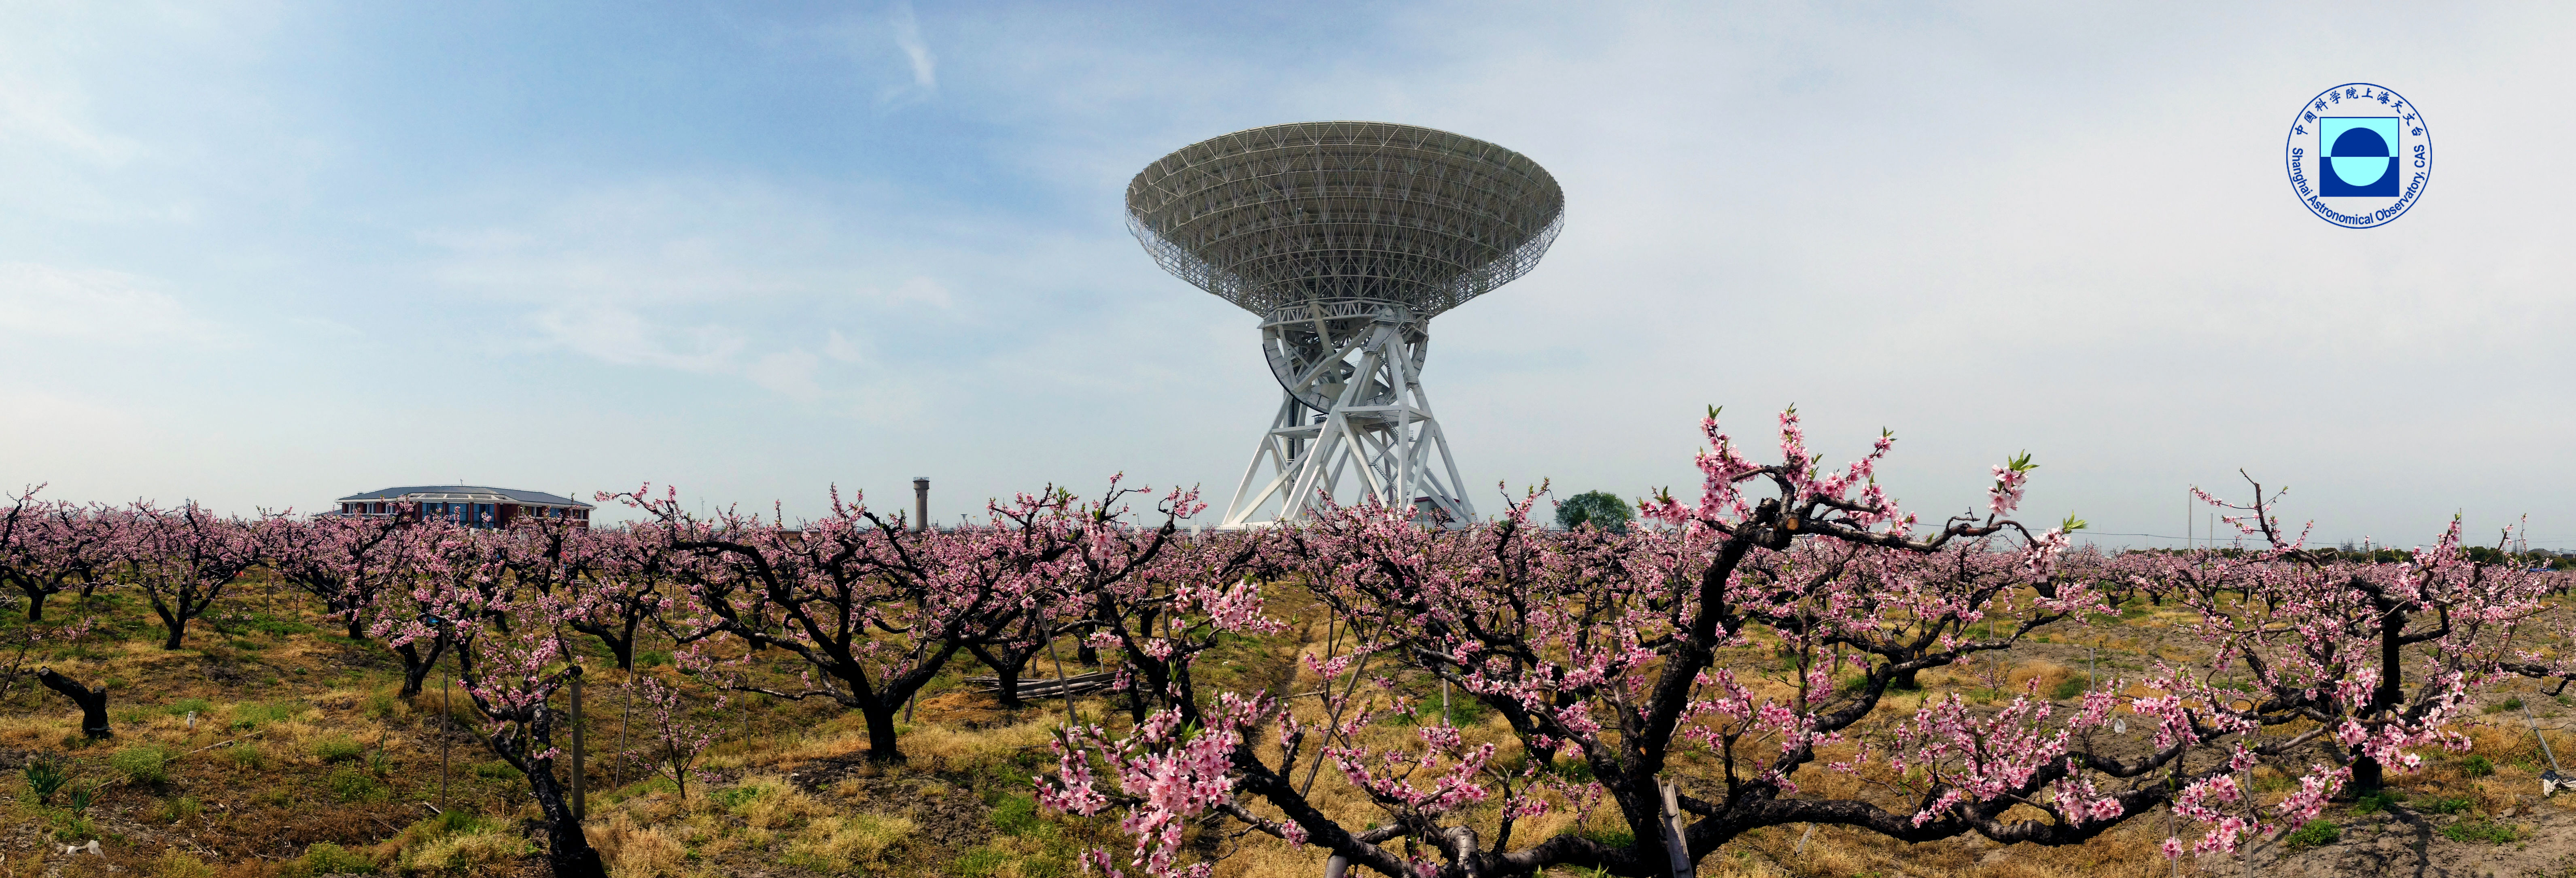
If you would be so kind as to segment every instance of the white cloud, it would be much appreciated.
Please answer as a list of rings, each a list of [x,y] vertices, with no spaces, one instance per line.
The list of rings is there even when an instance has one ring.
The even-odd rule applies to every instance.
[[[611,363],[650,366],[702,373],[728,373],[736,371],[735,359],[747,344],[740,330],[714,324],[672,330],[657,326],[630,310],[610,304],[585,303],[546,309],[535,314],[531,321],[552,341],[564,347]]]
[[[828,338],[824,350],[824,355],[834,360],[847,363],[860,363],[868,360],[868,354],[864,346],[848,337],[838,329],[828,331]]]
[[[820,358],[801,349],[765,354],[744,368],[743,374],[759,386],[801,401],[812,401],[822,397],[825,392],[816,379]]]
[[[943,336],[992,300],[964,303],[951,281],[908,269],[936,264],[961,273],[1024,270],[1010,262],[985,259],[981,240],[963,253],[944,224],[984,237],[1009,232],[948,219],[915,205],[902,226],[880,222],[885,212],[862,210],[854,220],[847,204],[762,183],[674,178],[557,195],[520,207],[505,221],[420,232],[414,239],[446,254],[428,272],[443,287],[518,313],[512,323],[532,333],[527,348],[566,350],[613,364],[737,377],[804,403],[857,394],[888,363],[916,361],[878,358],[880,344],[891,341],[899,348]],[[816,355],[815,329],[829,328]],[[1012,283],[983,278],[986,287]]]
[[[882,93],[881,99],[891,103],[924,99],[937,90],[935,67],[936,58],[922,36],[913,6],[907,1],[896,4],[892,18],[892,28],[895,44],[905,54],[912,80],[908,84],[890,87]]]
[[[129,138],[103,132],[85,118],[83,102],[77,95],[27,78],[0,74],[0,141],[27,139],[49,145],[96,166],[113,167],[127,163],[143,152],[140,144]]]
[[[0,263],[0,331],[134,345],[224,345],[235,341],[232,333],[216,324],[193,316],[179,300],[151,289],[140,277],[114,271],[66,269],[32,263]]]
[[[946,310],[952,304],[949,290],[938,281],[931,278],[917,276],[908,279],[890,290],[870,290],[865,292],[862,298],[889,305],[910,304],[923,304]]]

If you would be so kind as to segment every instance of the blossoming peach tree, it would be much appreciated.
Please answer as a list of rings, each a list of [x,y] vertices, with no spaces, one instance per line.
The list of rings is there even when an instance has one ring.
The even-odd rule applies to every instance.
[[[2269,494],[2249,477],[2254,499],[2239,505],[2195,489],[2200,500],[2223,511],[2248,544],[2229,550],[2174,555],[2134,552],[2114,565],[2119,574],[2190,611],[2183,630],[2204,644],[2208,657],[2196,664],[2159,663],[2143,684],[2158,695],[2132,700],[2130,709],[2157,719],[2157,746],[2179,748],[2230,740],[2226,764],[2240,775],[2208,777],[2183,789],[2173,806],[2180,814],[2212,828],[2191,847],[2200,852],[2233,850],[2243,840],[2287,830],[2315,816],[2327,799],[2348,787],[2365,793],[2383,787],[2388,769],[2415,770],[2427,748],[2468,749],[2459,721],[2474,711],[2480,693],[2515,677],[2557,681],[2553,694],[2576,678],[2576,658],[2543,647],[2570,634],[2568,617],[2544,599],[2565,587],[2570,576],[2492,553],[2498,561],[2472,561],[2456,518],[2432,546],[2411,551],[2401,563],[2359,563],[2307,548],[2305,529],[2292,534],[2273,511],[2281,492]],[[2242,772],[2264,763],[2299,779],[2298,790],[2281,802],[2262,806],[2239,782]]]
[[[435,522],[409,522],[400,515],[325,518],[306,521],[280,521],[263,530],[265,564],[280,578],[323,602],[329,614],[339,618],[350,640],[363,640],[370,622],[369,613],[381,595],[410,580],[414,548],[408,539],[434,528]],[[407,678],[405,696],[416,693],[417,680]],[[405,513],[414,504],[395,504]]]
[[[1300,657],[1318,685],[1306,694],[1202,688],[1186,673],[1160,675],[1157,709],[1129,728],[1074,727],[1058,737],[1059,768],[1038,781],[1045,805],[1081,815],[1116,814],[1136,845],[1127,857],[1093,850],[1087,862],[1109,874],[1209,875],[1209,862],[1184,863],[1189,826],[1216,820],[1324,850],[1335,860],[1391,876],[1503,876],[1567,865],[1633,876],[1666,875],[1756,828],[1799,823],[1843,825],[1913,842],[1976,834],[2006,843],[2077,844],[2166,803],[2200,826],[2205,849],[2307,819],[2343,782],[2340,766],[2307,767],[2295,793],[2259,807],[2238,779],[2255,761],[2287,759],[2327,735],[2383,762],[2438,737],[2455,704],[2520,653],[2507,645],[2527,591],[2429,552],[2409,593],[2463,640],[2485,644],[2409,720],[2365,691],[2322,684],[2331,664],[2301,665],[2263,706],[2210,684],[2215,663],[2296,652],[2295,614],[2245,622],[2239,600],[2207,615],[2220,649],[2208,668],[2162,668],[2145,680],[2097,682],[2078,696],[2051,701],[2030,686],[2004,704],[1978,706],[1957,695],[1898,700],[1918,673],[2005,651],[2048,627],[2079,625],[2140,588],[2183,594],[2133,563],[2067,548],[2075,519],[2036,533],[2012,518],[2034,466],[2026,453],[1997,468],[1982,511],[1925,525],[1890,499],[1873,478],[1893,443],[1884,435],[1861,460],[1833,471],[1818,467],[1794,410],[1780,416],[1779,463],[1756,463],[1720,428],[1711,410],[1696,502],[1661,495],[1640,504],[1655,528],[1547,533],[1527,524],[1536,491],[1497,522],[1451,530],[1422,527],[1408,508],[1351,507],[1263,539],[1260,560],[1225,572],[1253,572],[1331,611],[1323,647]],[[1200,582],[1191,600],[1147,590],[1105,594],[1104,601],[1160,600],[1170,630],[1258,633],[1282,631],[1253,583]],[[1423,705],[1407,676],[1441,681],[1499,716],[1509,735],[1456,727]],[[2249,566],[2223,579],[2261,604],[2301,594],[2279,571]],[[1313,789],[1324,762],[1371,805],[1366,813],[1333,810]],[[1129,634],[1114,641],[1139,665],[1187,640]],[[1576,831],[1602,807],[1627,830],[1625,843]],[[1524,827],[1561,810],[1575,823],[1532,838]]]
[[[106,576],[116,559],[116,529],[112,520],[96,511],[66,501],[44,501],[36,498],[43,485],[25,487],[0,514],[0,579],[26,598],[26,618],[30,623],[42,621],[45,602],[51,596],[79,586],[84,593]]]
[[[167,511],[141,501],[111,516],[120,533],[117,543],[122,552],[122,571],[163,623],[166,634],[161,648],[174,651],[183,645],[187,624],[207,612],[227,587],[264,560],[267,530],[285,525],[283,517],[271,516],[250,520],[218,515],[191,500]]]
[[[566,780],[556,772],[583,770],[566,762],[553,737],[568,728],[569,715],[554,705],[555,696],[582,670],[567,640],[571,622],[583,614],[568,594],[541,590],[515,580],[510,566],[513,534],[450,526],[415,562],[422,575],[407,604],[422,611],[414,618],[380,620],[378,633],[398,646],[434,640],[452,648],[457,683],[484,721],[481,737],[491,751],[525,775],[547,837],[546,854],[552,873],[559,878],[606,878],[604,862],[588,841],[567,794]]]
[[[915,531],[834,494],[829,516],[790,528],[778,517],[728,511],[708,521],[691,516],[668,490],[658,498],[643,490],[617,496],[654,519],[637,531],[643,546],[662,546],[674,562],[667,572],[686,588],[687,608],[662,615],[667,632],[682,645],[681,664],[724,688],[788,699],[822,698],[863,714],[872,760],[900,761],[895,720],[908,701],[968,645],[1004,646],[1053,637],[1057,614],[1073,611],[1064,591],[1068,584],[1105,588],[1160,550],[1173,534],[1172,520],[1197,507],[1194,491],[1173,491],[1159,500],[1165,523],[1149,540],[1123,540],[1123,499],[1141,489],[1119,487],[1115,478],[1107,496],[1087,504],[1055,489],[991,505],[992,522],[984,526]],[[805,666],[791,681],[763,671],[753,659],[768,648],[784,652]],[[1048,618],[1024,625],[1030,613]]]

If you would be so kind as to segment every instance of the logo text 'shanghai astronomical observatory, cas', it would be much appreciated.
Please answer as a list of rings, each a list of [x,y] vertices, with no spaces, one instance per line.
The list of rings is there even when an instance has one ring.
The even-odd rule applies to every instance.
[[[1564,194],[1554,178],[1529,158],[1486,141],[1400,123],[1346,122],[1291,123],[1242,131],[1187,146],[1149,165],[1130,182],[1126,198],[1129,226],[1165,270],[1258,316],[1263,352],[1283,392],[1275,416],[1262,435],[1220,526],[1237,527],[1297,521],[1346,489],[1390,505],[1410,504],[1426,518],[1464,523],[1476,515],[1420,380],[1431,318],[1515,279],[1533,268],[1562,227]]]
[[[2419,108],[2391,90],[2372,83],[2348,83],[2330,88],[2310,99],[2291,121],[2284,156],[2292,191],[2314,215],[2338,226],[2363,229],[2387,224],[2405,213],[2420,200],[2428,185],[2432,162],[2430,130]]]

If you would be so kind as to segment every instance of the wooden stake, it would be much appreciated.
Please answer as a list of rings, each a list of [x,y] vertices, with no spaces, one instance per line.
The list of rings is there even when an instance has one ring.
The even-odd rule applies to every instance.
[[[1685,827],[1678,802],[1677,791],[1672,783],[1658,779],[1658,783],[1662,799],[1665,842],[1672,874],[1676,878],[1691,878],[1695,873],[1688,856],[1684,834]]]
[[[612,765],[612,787],[622,785],[622,767],[628,756],[628,734],[634,685],[634,673],[630,667],[624,674],[625,691],[621,716],[618,754]]]

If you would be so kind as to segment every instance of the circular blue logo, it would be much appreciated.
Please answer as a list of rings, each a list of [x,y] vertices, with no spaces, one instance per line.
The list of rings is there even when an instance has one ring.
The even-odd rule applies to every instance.
[[[2402,215],[2421,198],[2429,181],[2432,158],[2428,126],[2415,106],[2387,88],[2367,83],[2348,83],[2325,90],[2307,102],[2292,123],[2285,148],[2285,160],[2293,192],[2318,217],[2341,227],[2362,228],[2384,225]]]

